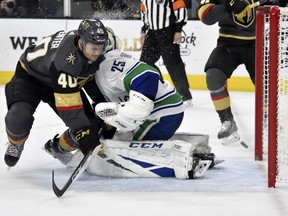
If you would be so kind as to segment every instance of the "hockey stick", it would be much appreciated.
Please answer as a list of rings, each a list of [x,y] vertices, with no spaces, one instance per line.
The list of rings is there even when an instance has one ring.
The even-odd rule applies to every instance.
[[[253,3],[247,6],[251,9],[254,8],[263,4],[267,2],[269,2],[269,0],[260,0],[258,1]]]
[[[72,183],[83,173],[89,163],[89,162],[91,158],[92,152],[93,154],[93,149],[91,149],[84,157],[71,175],[62,189],[59,189],[56,184],[55,182],[54,175],[54,169],[52,172],[52,187],[54,192],[57,197],[61,197],[67,190]]]
[[[67,190],[72,183],[84,172],[88,165],[92,157],[91,157],[94,150],[94,149],[95,148],[89,150],[89,151],[83,158],[80,162],[65,184],[62,189],[59,189],[56,184],[55,182],[54,175],[54,169],[52,172],[52,187],[54,192],[57,197],[61,197]],[[99,137],[100,137],[106,125],[104,122],[103,124],[99,131],[98,132]],[[100,142],[99,143],[100,145]]]

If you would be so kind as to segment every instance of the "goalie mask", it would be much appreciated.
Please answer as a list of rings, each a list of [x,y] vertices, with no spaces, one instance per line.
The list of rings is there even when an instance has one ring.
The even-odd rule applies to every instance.
[[[119,49],[119,41],[118,37],[117,37],[112,29],[113,28],[107,27],[106,28],[106,29],[108,33],[108,42],[107,51],[116,50],[114,49]]]
[[[80,24],[78,29],[78,33],[80,37],[84,42],[85,43],[90,43],[98,45],[104,45],[103,52],[104,54],[107,50],[108,42],[108,33],[105,27],[102,22],[98,19],[84,19]]]

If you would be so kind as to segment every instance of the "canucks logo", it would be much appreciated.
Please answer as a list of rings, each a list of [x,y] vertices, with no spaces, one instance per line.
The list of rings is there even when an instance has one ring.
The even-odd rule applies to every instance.
[[[250,4],[249,0],[242,0],[244,1],[248,4],[247,5],[240,13],[236,14],[232,13],[233,21],[237,24],[245,28],[249,27],[254,21],[255,19],[255,11],[254,9],[249,7],[248,5]]]

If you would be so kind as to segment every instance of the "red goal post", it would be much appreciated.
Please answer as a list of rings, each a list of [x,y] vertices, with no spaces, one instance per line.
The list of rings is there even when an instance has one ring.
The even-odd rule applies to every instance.
[[[277,6],[264,6],[257,8],[256,23],[256,68],[255,103],[255,160],[259,160],[268,159],[268,187],[275,187],[277,183],[288,183],[288,8],[281,8]]]

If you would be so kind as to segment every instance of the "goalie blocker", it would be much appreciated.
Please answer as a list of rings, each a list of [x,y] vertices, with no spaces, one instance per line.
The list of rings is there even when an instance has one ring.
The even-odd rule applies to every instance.
[[[211,147],[208,145],[209,135],[193,134],[181,133],[183,134],[176,134],[168,141],[155,140],[151,141],[136,141],[110,140],[111,139],[101,140],[101,145],[95,148],[91,161],[87,168],[87,172],[99,176],[112,177],[175,177],[181,179],[201,178],[206,172],[210,166],[213,166],[214,162],[214,155],[211,151]],[[83,157],[81,152],[77,151],[70,162],[67,166],[72,167],[76,166]]]

